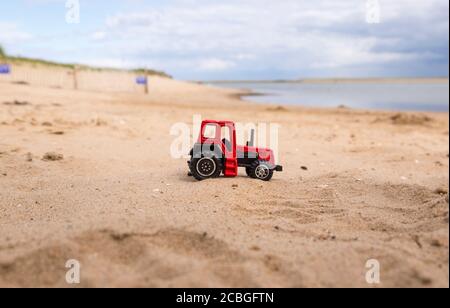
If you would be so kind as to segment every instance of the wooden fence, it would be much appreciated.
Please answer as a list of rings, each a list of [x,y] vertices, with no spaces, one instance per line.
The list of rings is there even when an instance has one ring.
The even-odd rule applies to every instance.
[[[121,71],[107,70],[75,69],[59,67],[48,67],[40,65],[34,66],[26,64],[11,64],[9,74],[0,74],[0,82],[5,82],[21,84],[26,84],[44,87],[64,89],[70,89],[92,91],[121,92],[130,92],[143,93],[148,92],[148,86],[136,83],[136,78],[140,75],[131,72]]]

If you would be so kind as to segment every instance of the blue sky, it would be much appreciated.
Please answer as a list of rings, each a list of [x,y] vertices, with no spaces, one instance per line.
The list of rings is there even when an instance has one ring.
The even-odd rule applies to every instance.
[[[448,76],[449,64],[449,0],[314,0],[227,0],[80,0],[80,24],[70,24],[66,22],[66,0],[17,0],[0,2],[0,42],[10,54],[42,58],[66,62],[126,68],[145,66],[165,71],[181,79],[200,80],[223,79],[287,79],[311,77],[351,77]],[[367,23],[367,1],[379,2],[379,23]]]

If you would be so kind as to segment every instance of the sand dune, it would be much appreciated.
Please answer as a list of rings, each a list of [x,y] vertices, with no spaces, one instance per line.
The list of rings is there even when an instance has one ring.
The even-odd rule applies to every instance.
[[[376,259],[381,263],[381,287],[448,287],[449,218],[448,213],[448,114],[400,114],[342,109],[318,109],[254,105],[240,101],[234,92],[154,77],[149,94],[76,91],[0,82],[0,287],[65,287],[66,260],[75,258],[82,263],[82,287],[371,287],[365,282],[366,260]],[[186,161],[171,159],[169,150],[173,137],[169,135],[170,126],[177,122],[192,123],[192,114],[200,114],[205,118],[228,119],[244,122],[263,121],[280,123],[280,159],[286,170],[269,183],[253,181],[243,175],[234,179],[218,179],[199,183],[186,176]]]

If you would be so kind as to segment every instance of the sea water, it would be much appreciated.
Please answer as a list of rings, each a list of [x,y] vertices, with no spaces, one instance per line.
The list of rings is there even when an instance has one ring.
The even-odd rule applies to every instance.
[[[255,102],[279,104],[298,105],[312,107],[331,107],[346,106],[350,108],[407,111],[424,111],[449,112],[449,82],[391,82],[352,82],[329,82],[313,83],[291,82],[214,82],[209,85],[229,88],[250,90],[261,95],[243,97],[244,99]]]

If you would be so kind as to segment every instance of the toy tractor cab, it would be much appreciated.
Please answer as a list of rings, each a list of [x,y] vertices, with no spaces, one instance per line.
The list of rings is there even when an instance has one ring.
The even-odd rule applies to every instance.
[[[275,164],[273,151],[269,149],[254,147],[255,132],[252,130],[251,139],[246,146],[237,146],[235,124],[229,121],[218,121],[206,120],[202,122],[199,138],[190,153],[191,159],[188,163],[190,170],[189,175],[200,181],[211,178],[217,178],[222,174],[226,177],[236,177],[238,174],[238,167],[244,167],[249,177],[265,181],[270,181],[275,171],[281,172],[283,168]]]

